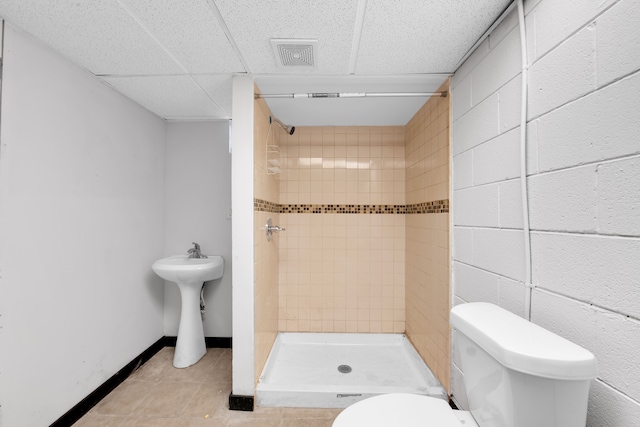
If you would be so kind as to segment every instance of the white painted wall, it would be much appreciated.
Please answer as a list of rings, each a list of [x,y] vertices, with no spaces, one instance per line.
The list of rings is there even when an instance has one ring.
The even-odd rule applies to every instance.
[[[206,305],[204,319],[205,335],[209,337],[231,337],[232,332],[231,313],[231,278],[232,274],[231,241],[231,218],[227,216],[231,205],[231,156],[229,152],[228,121],[211,122],[171,122],[166,125],[165,202],[165,232],[164,255],[183,254],[192,246],[191,242],[199,242],[204,254],[221,255],[225,260],[225,270],[222,278],[207,283],[204,294]],[[177,336],[181,306],[180,294],[176,284],[165,282],[164,335]]]
[[[528,162],[529,198],[531,215],[533,276],[532,321],[593,351],[599,362],[599,376],[592,384],[588,418],[588,426],[635,426],[640,418],[640,286],[640,41],[640,4],[634,0],[590,2],[562,2],[551,0],[537,0],[525,2],[530,71],[529,85]],[[502,23],[455,74],[452,80],[453,248],[453,280],[455,304],[468,301],[492,301],[522,316],[524,312],[524,254],[520,200],[518,131],[520,70],[519,37],[515,12]],[[454,398],[466,408],[460,366],[455,359],[452,371]]]
[[[233,241],[232,256],[234,268],[233,273],[232,309],[233,331],[233,348],[232,371],[233,377],[232,394],[244,396],[253,396],[255,387],[255,313],[254,309],[255,299],[254,240],[254,209],[253,205],[254,185],[253,171],[254,159],[254,82],[252,77],[239,75],[233,78],[233,101],[232,110],[233,122],[231,139],[232,143],[232,199],[233,213],[232,236]]]
[[[0,144],[0,426],[45,426],[54,421],[162,336],[163,286],[150,269],[151,263],[163,254],[163,204],[164,122],[98,81],[91,75],[7,25],[5,31]]]

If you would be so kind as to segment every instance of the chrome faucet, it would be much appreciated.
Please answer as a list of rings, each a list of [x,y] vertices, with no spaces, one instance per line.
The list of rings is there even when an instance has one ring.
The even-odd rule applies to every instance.
[[[192,242],[194,246],[194,247],[189,249],[188,252],[189,255],[188,258],[207,258],[207,256],[202,254],[201,253],[201,249],[199,244],[195,242]]]

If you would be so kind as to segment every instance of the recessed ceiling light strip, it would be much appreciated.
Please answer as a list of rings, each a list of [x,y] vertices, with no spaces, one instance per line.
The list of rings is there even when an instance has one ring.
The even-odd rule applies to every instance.
[[[299,93],[277,94],[254,94],[254,99],[267,98],[313,98],[317,99],[336,98],[351,98],[384,97],[433,97],[431,96],[443,97],[447,97],[447,91],[441,92],[384,92],[380,93],[364,92],[327,93]]]
[[[358,3],[355,26],[349,68],[349,74],[355,74],[356,65],[357,61],[364,22],[367,4],[367,0],[359,0]]]

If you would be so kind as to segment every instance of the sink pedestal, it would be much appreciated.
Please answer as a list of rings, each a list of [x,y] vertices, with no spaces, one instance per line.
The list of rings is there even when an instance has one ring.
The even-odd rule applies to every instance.
[[[181,299],[181,313],[177,340],[173,364],[177,368],[185,368],[194,364],[200,360],[206,352],[205,338],[200,310],[200,295],[203,283],[223,277],[224,269],[224,261],[222,257],[217,255],[192,258],[186,255],[175,255],[155,261],[151,267],[157,275],[166,280],[176,283],[180,289]]]
[[[196,363],[203,357],[206,351],[205,339],[200,309],[200,295],[202,283],[177,283],[181,294],[181,313],[177,340],[173,363],[174,367],[179,368],[186,368]]]

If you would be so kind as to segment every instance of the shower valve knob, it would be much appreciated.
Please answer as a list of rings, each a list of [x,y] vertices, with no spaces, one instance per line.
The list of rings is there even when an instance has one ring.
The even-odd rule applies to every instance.
[[[282,227],[272,225],[272,221],[271,218],[268,218],[265,228],[267,236],[267,240],[270,241],[272,238],[272,233],[275,232],[286,231],[286,229]]]

